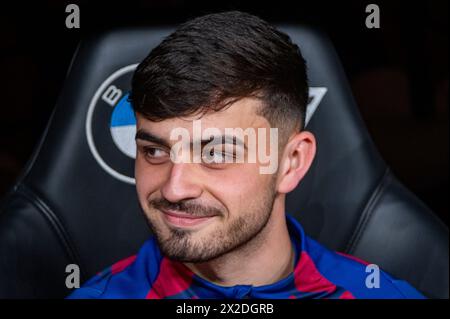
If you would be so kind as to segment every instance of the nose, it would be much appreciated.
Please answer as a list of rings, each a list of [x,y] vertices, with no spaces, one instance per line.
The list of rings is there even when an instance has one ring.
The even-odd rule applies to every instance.
[[[167,200],[171,202],[177,202],[183,200],[199,198],[202,193],[202,189],[201,184],[196,177],[195,170],[195,165],[190,163],[176,163],[172,166],[169,177],[161,189],[161,193],[163,197]]]

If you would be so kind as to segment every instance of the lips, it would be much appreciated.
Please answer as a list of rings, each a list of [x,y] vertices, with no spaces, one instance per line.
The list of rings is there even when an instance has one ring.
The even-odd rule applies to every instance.
[[[181,227],[190,227],[198,225],[203,223],[211,219],[217,215],[203,216],[196,216],[189,214],[181,212],[168,210],[161,210],[163,213],[165,220],[170,224],[174,226]]]

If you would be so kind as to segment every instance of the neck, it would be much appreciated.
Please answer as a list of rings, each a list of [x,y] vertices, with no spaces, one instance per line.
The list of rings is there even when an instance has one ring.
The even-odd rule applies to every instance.
[[[295,255],[292,243],[290,239],[286,222],[284,207],[284,195],[279,194],[275,200],[272,212],[269,221],[263,230],[255,237],[244,245],[224,255],[210,261],[203,263],[185,263],[186,266],[199,276],[215,284],[223,286],[246,285],[260,286],[274,283],[288,276],[294,270],[294,261]]]

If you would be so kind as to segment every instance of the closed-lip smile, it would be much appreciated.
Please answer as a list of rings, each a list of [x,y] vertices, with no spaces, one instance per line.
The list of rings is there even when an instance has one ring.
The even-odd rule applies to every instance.
[[[161,213],[162,212],[166,221],[170,224],[177,227],[190,227],[198,225],[203,223],[211,219],[217,215],[201,216],[197,216],[190,214],[178,211],[169,210],[161,209]]]

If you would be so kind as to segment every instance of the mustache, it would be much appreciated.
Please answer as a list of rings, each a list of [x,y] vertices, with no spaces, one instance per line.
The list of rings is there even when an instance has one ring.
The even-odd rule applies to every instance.
[[[216,215],[220,216],[224,215],[223,211],[215,207],[209,206],[205,206],[195,203],[187,201],[171,202],[163,198],[159,198],[157,199],[149,200],[149,205],[159,210],[168,210],[185,213],[197,217],[203,217],[216,216]]]

